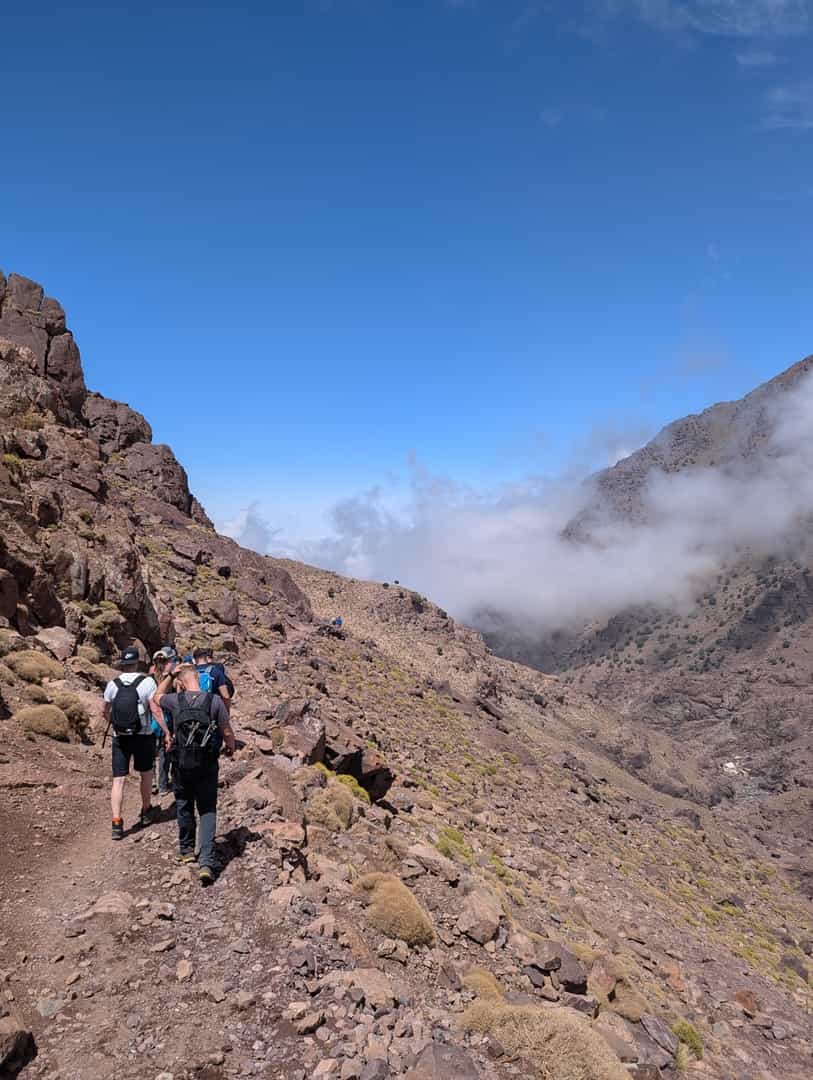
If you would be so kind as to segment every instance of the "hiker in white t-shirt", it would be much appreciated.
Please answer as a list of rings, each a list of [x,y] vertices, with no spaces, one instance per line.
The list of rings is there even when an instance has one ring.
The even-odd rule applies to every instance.
[[[160,709],[152,708],[152,700],[157,688],[153,678],[138,671],[139,655],[137,648],[129,647],[123,651],[120,661],[121,674],[107,684],[104,694],[104,713],[108,728],[112,733],[112,768],[113,780],[111,794],[112,824],[112,840],[123,839],[123,825],[122,810],[125,779],[129,773],[131,760],[140,777],[142,807],[139,822],[142,827],[150,824],[153,819],[151,796],[154,761],[154,736],[150,727],[153,715],[162,730],[168,747],[171,737]]]

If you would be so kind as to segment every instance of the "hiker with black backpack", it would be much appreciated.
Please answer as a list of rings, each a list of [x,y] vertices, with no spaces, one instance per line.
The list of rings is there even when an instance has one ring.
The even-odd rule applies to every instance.
[[[215,859],[216,811],[220,754],[223,747],[229,756],[234,752],[236,744],[225,703],[220,695],[200,689],[199,673],[195,665],[184,665],[164,677],[159,684],[153,700],[155,707],[166,710],[171,714],[174,731],[172,745],[173,779],[179,835],[179,862],[192,864],[195,860],[196,836],[199,840],[199,877],[202,885],[211,885],[215,877]],[[173,679],[180,688],[177,693],[168,693]],[[199,837],[195,814],[196,809],[199,819]]]
[[[112,770],[113,780],[111,792],[112,840],[123,839],[123,822],[122,813],[124,786],[132,760],[135,771],[139,773],[142,807],[139,822],[142,827],[152,823],[153,811],[151,800],[154,758],[154,738],[151,727],[151,716],[155,717],[162,730],[166,744],[170,743],[170,734],[160,710],[156,711],[152,704],[157,687],[153,678],[138,671],[140,657],[137,647],[127,647],[120,657],[120,675],[108,683],[104,693],[104,716],[108,726],[105,733],[112,732]]]

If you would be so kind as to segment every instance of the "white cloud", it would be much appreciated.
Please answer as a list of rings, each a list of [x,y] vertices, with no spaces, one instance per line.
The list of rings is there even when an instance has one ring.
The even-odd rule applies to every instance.
[[[562,121],[562,114],[560,110],[553,108],[545,108],[540,111],[539,116],[540,120],[545,127],[552,130],[558,128]]]
[[[771,88],[764,97],[762,106],[761,127],[770,130],[797,129],[813,129],[813,80],[803,80],[795,83],[789,83]]]
[[[258,503],[253,502],[238,513],[234,519],[222,523],[218,526],[222,533],[238,541],[243,546],[264,553],[270,550],[274,541],[278,536],[280,530],[272,529],[268,523],[259,512]]]
[[[808,378],[794,392],[781,395],[774,406],[761,402],[753,406],[774,413],[774,433],[759,461],[673,473],[651,472],[645,487],[646,524],[619,520],[601,508],[594,485],[532,477],[522,483],[484,493],[414,470],[409,504],[400,508],[388,503],[386,492],[376,491],[345,500],[333,509],[333,533],[321,541],[285,546],[282,551],[352,576],[383,580],[398,579],[432,597],[462,620],[474,621],[491,611],[532,635],[609,615],[635,604],[652,604],[669,607],[688,605],[702,584],[742,547],[766,554],[783,550],[794,530],[809,514],[813,499],[813,379]],[[576,542],[566,536],[566,526],[588,506],[592,510],[589,542]]]
[[[813,23],[811,0],[604,0],[600,7],[604,12],[614,15],[634,13],[650,25],[665,31],[688,31],[723,36],[747,38],[799,36],[806,33]]]

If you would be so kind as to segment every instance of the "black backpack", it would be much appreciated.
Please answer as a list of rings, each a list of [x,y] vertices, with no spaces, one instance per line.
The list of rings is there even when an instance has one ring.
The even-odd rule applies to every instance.
[[[174,718],[174,760],[177,767],[183,770],[200,769],[214,764],[217,760],[220,748],[219,727],[217,723],[212,717],[212,694],[205,692],[196,693],[190,702],[187,692],[180,692],[178,696],[178,710]]]
[[[114,680],[114,684],[117,688],[117,693],[112,703],[111,714],[111,723],[116,736],[139,735],[142,730],[142,720],[138,687],[146,676],[140,675],[130,683],[124,683],[120,677]]]

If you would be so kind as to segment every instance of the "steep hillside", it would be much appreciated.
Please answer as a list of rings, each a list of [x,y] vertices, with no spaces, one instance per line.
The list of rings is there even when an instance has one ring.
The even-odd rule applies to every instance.
[[[86,393],[78,353],[58,307],[32,281],[0,277],[0,488],[4,517],[0,562],[0,1074],[57,1080],[336,1077],[345,1080],[542,1077],[566,1080],[691,1076],[745,1080],[808,1077],[813,1053],[809,1022],[813,907],[803,891],[800,845],[769,822],[745,828],[720,789],[721,774],[664,733],[619,715],[573,685],[491,655],[479,636],[406,587],[361,582],[256,555],[215,534],[168,447],[153,446],[147,421],[123,405]],[[170,638],[184,649],[205,637],[225,657],[238,691],[233,714],[241,749],[223,768],[218,841],[221,874],[203,896],[187,866],[176,867],[171,800],[155,826],[109,843],[109,748],[102,748],[100,692],[118,648],[135,639],[147,652]],[[124,807],[129,827],[137,796],[131,786]]]
[[[798,510],[785,532],[771,537],[770,548],[732,545],[709,576],[698,575],[693,601],[670,610],[666,605],[623,610],[597,617],[577,631],[565,627],[533,642],[506,627],[488,636],[497,651],[561,677],[566,684],[576,686],[628,717],[707,752],[707,771],[718,773],[722,763],[731,763],[726,774],[734,791],[747,796],[757,793],[797,793],[796,825],[811,824],[809,791],[813,783],[813,733],[809,689],[813,673],[813,553],[809,525],[810,511],[800,494]],[[775,438],[783,407],[813,369],[813,358],[807,358],[737,402],[724,403],[669,425],[649,445],[592,479],[592,503],[566,530],[570,545],[591,544],[593,531],[610,521],[629,526],[651,526],[656,512],[648,495],[653,476],[679,474],[689,480],[713,468],[715,477],[734,477],[747,488],[748,478],[762,476],[786,449]],[[772,508],[766,503],[763,514],[770,519]],[[702,546],[702,528],[696,542]]]

